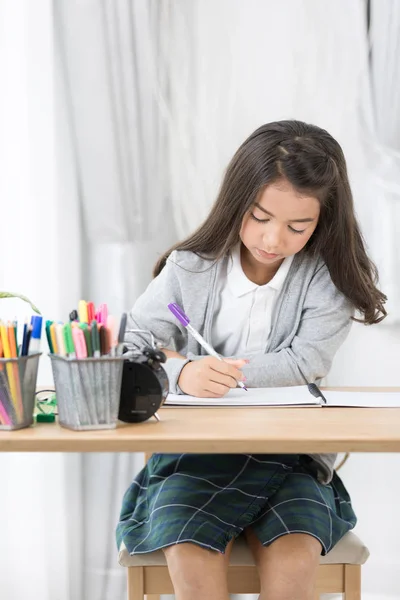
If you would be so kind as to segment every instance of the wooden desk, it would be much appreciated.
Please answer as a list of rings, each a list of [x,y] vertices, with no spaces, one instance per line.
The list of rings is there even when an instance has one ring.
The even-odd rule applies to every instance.
[[[400,452],[400,409],[310,408],[218,408],[162,408],[159,413],[162,422],[152,420],[139,424],[120,424],[113,430],[75,432],[61,427],[57,424],[37,424],[29,428],[10,432],[0,431],[0,451],[79,452],[155,452],[248,453],[268,453],[373,452]],[[380,392],[384,389],[400,391],[400,388],[373,388]]]

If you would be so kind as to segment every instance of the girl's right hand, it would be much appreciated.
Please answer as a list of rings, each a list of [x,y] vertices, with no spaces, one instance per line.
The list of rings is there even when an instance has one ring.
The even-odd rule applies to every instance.
[[[183,368],[178,379],[178,384],[181,390],[186,394],[198,397],[222,397],[228,393],[229,389],[237,387],[237,381],[243,381],[245,378],[240,370],[248,361],[240,359],[225,359],[221,361],[212,356],[208,356],[201,359],[187,363]]]

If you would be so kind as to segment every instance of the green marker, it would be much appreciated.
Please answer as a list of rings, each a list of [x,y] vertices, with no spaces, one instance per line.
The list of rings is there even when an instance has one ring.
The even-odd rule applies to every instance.
[[[76,356],[75,352],[75,348],[72,335],[72,328],[70,323],[66,323],[63,327],[63,335],[65,346],[65,350],[67,355],[71,358],[75,358]]]
[[[49,320],[46,320],[45,331],[46,329],[46,335],[51,355],[52,354],[54,354],[54,350],[51,338],[50,329],[51,324],[52,326],[53,321]]]

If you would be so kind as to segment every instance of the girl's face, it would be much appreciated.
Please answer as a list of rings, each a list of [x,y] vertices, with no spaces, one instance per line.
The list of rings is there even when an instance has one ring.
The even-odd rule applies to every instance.
[[[260,195],[250,211],[243,218],[240,233],[241,240],[246,249],[247,259],[256,264],[277,267],[284,258],[296,254],[304,247],[314,231],[317,225],[320,212],[320,204],[316,198],[307,196],[300,196],[287,181],[279,181],[266,187]]]

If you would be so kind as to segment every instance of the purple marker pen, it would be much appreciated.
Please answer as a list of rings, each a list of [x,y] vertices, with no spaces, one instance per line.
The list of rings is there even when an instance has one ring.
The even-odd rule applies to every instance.
[[[167,305],[169,309],[179,321],[198,342],[205,349],[208,354],[216,358],[221,361],[223,361],[223,359],[190,324],[190,320],[177,303],[171,303]],[[242,381],[237,381],[238,385],[246,391],[248,390]]]

